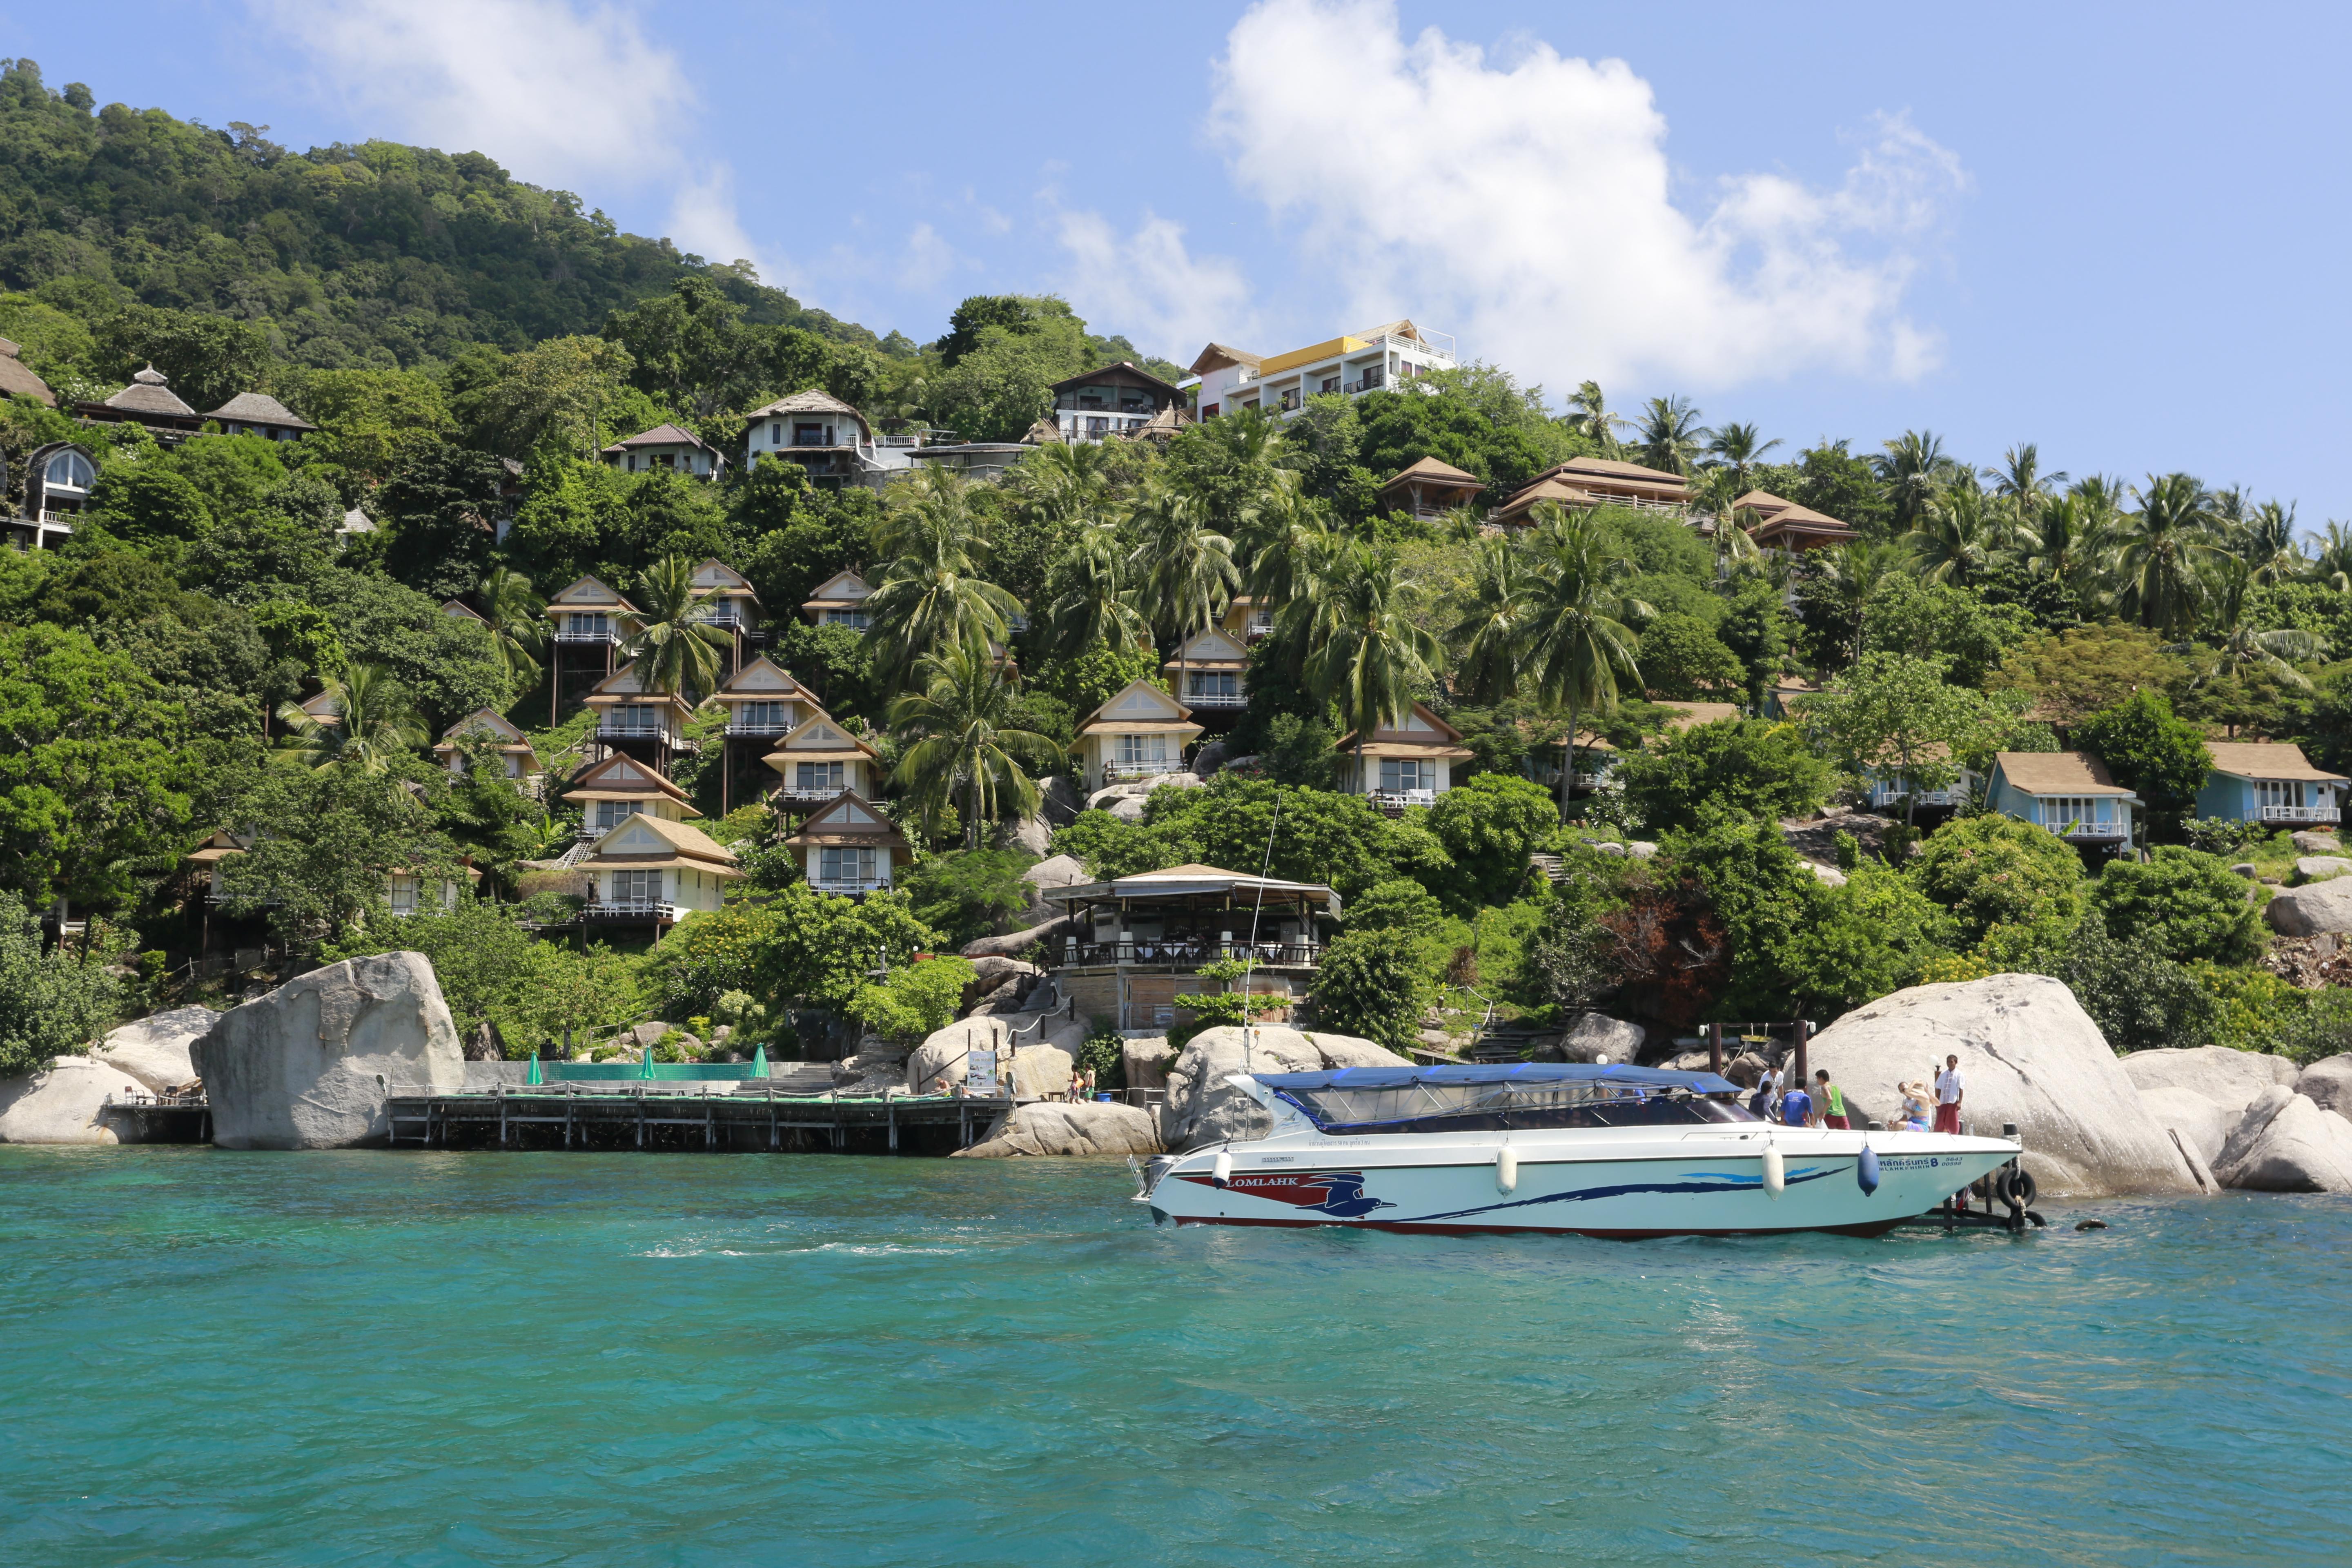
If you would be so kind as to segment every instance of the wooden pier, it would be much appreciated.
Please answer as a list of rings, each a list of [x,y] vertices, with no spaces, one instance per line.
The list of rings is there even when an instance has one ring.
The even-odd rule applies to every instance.
[[[704,1092],[656,1082],[596,1087],[565,1084],[393,1096],[388,1104],[394,1146],[466,1149],[700,1152],[811,1152],[945,1154],[974,1144],[1012,1105],[1011,1100],[901,1095],[882,1098],[785,1095],[767,1084],[728,1086],[731,1092]]]

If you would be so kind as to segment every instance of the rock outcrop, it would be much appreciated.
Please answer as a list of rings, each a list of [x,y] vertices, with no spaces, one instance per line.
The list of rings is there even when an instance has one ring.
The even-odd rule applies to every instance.
[[[1166,1089],[1169,1071],[1177,1058],[1177,1053],[1170,1047],[1164,1035],[1129,1038],[1121,1041],[1122,1064],[1126,1085],[1130,1089]]]
[[[956,1153],[977,1158],[1024,1156],[1070,1157],[1149,1156],[1161,1152],[1152,1116],[1135,1107],[1115,1103],[1089,1102],[1078,1104],[1040,1103],[1021,1105],[1000,1121],[987,1139]]]
[[[92,1058],[134,1078],[152,1093],[180,1087],[198,1078],[190,1055],[193,1044],[211,1029],[220,1015],[202,1005],[190,1005],[158,1013],[114,1029],[90,1053]]]
[[[2352,870],[2352,859],[2331,856],[2301,856],[2294,862],[2295,874],[2307,882],[2316,882],[2333,878]]]
[[[2291,843],[2299,855],[2335,855],[2342,849],[2340,840],[2335,834],[2323,832],[2297,831],[2291,835]]]
[[[460,1089],[466,1078],[457,1036],[429,961],[421,952],[401,952],[347,960],[307,973],[227,1013],[192,1047],[192,1060],[206,1089],[216,1145],[236,1149],[338,1148],[384,1142],[390,1134],[385,1102],[391,1093]]]
[[[2265,1089],[2278,1084],[2294,1085],[2299,1069],[2286,1058],[2237,1050],[2225,1047],[2137,1051],[2119,1058],[2125,1075],[2141,1090],[2174,1088],[2193,1091],[2232,1118]]]
[[[1205,784],[1205,780],[1188,771],[1149,775],[1139,779],[1121,781],[1096,792],[1088,800],[1089,808],[1106,810],[1119,820],[1139,823],[1142,818],[1146,801],[1152,793],[1162,788],[1199,788]]]
[[[2198,1192],[2197,1178],[2168,1135],[2147,1112],[2133,1082],[2063,983],[2040,975],[2002,973],[1974,981],[1913,987],[1877,1000],[1841,1018],[1811,1044],[1811,1066],[1827,1068],[1861,1115],[1889,1121],[1899,1106],[1898,1085],[1942,1066],[1948,1054],[1958,1056],[1966,1084],[1963,1119],[1979,1131],[1997,1135],[2005,1122],[2019,1126],[2030,1168],[2044,1194],[2065,1198]]]
[[[905,1079],[908,1089],[920,1094],[947,1092],[968,1079],[968,1053],[973,1050],[1000,1052],[1013,1027],[1013,1018],[1001,1014],[959,1020],[929,1035],[907,1058]]]
[[[1271,1126],[1269,1114],[1254,1100],[1224,1081],[1229,1075],[1245,1072],[1303,1072],[1363,1066],[1409,1066],[1407,1059],[1368,1040],[1263,1025],[1254,1026],[1245,1063],[1242,1027],[1235,1026],[1208,1029],[1190,1040],[1167,1075],[1167,1097],[1160,1117],[1160,1138],[1168,1148],[1181,1151],[1230,1139],[1260,1136]]]
[[[2282,1086],[2272,1086],[2250,1104],[2230,1133],[2213,1173],[2225,1186],[2259,1191],[2295,1193],[2352,1193],[2352,1121]]]
[[[2264,907],[2264,914],[2273,928],[2284,936],[2297,937],[2352,931],[2352,879],[2335,878],[2275,893]]]
[[[2191,1089],[2169,1086],[2139,1089],[2140,1101],[2152,1119],[2179,1142],[2194,1152],[2209,1170],[2219,1158],[2230,1131],[2243,1109],[2228,1109]]]
[[[1011,1079],[1016,1100],[1056,1099],[1067,1093],[1071,1086],[1074,1059],[1071,1053],[1050,1043],[1017,1047],[1013,1055]]]
[[[2352,1118],[2352,1055],[2338,1055],[2313,1064],[2300,1072],[2292,1082],[2295,1091],[2323,1108]]]
[[[146,1091],[147,1086],[123,1070],[91,1057],[60,1055],[44,1072],[0,1084],[0,1143],[66,1145],[116,1144],[131,1124],[101,1114],[108,1098],[122,1100]]]
[[[1052,948],[1059,945],[1065,934],[1076,932],[1077,923],[1074,917],[1056,917],[1034,926],[1002,934],[982,937],[967,943],[960,951],[961,956],[975,960],[989,957],[1011,957],[1027,950],[1033,944],[1042,942]]]
[[[1541,1049],[1537,1059],[1559,1062],[1591,1063],[1604,1059],[1611,1063],[1634,1063],[1647,1035],[1643,1026],[1593,1013],[1580,1016],[1556,1041]]]

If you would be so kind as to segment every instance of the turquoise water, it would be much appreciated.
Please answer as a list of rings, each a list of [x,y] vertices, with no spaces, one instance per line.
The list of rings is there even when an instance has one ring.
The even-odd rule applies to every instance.
[[[153,1149],[0,1152],[0,1559],[11,1563],[2154,1563],[2343,1562],[2352,1444],[2352,1200],[2259,1197],[2063,1210],[2041,1235],[1622,1242],[1158,1228],[1127,1202],[1127,1173],[1105,1164],[803,1157],[390,1153],[278,1155]],[[2060,1228],[2095,1212],[2110,1230]]]

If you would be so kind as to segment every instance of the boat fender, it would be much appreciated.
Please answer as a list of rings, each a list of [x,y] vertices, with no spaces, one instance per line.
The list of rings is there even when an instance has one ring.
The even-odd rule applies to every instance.
[[[1213,1166],[1212,1176],[1213,1186],[1222,1190],[1228,1187],[1233,1167],[1233,1160],[1229,1152],[1221,1151],[1215,1157]]]
[[[1496,1183],[1499,1192],[1507,1194],[1515,1191],[1518,1177],[1518,1161],[1515,1150],[1505,1146],[1497,1152],[1496,1163]]]
[[[1880,1184],[1880,1170],[1878,1158],[1874,1151],[1865,1143],[1859,1155],[1855,1169],[1857,1183],[1864,1195],[1874,1195]]]
[[[1785,1187],[1785,1169],[1783,1157],[1778,1148],[1768,1144],[1762,1155],[1762,1186],[1769,1195],[1776,1200],[1780,1196]]]
[[[2021,1166],[2008,1173],[2002,1184],[2004,1190],[2001,1194],[2004,1202],[2020,1208],[2030,1208],[2038,1196],[2038,1188],[2032,1175]]]

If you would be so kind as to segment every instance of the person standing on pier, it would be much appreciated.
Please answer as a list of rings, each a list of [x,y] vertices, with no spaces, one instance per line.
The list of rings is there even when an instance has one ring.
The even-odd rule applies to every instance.
[[[1823,1115],[1822,1125],[1830,1129],[1849,1130],[1851,1125],[1842,1090],[1832,1082],[1829,1069],[1816,1069],[1814,1076],[1818,1085],[1815,1097]]]
[[[1948,1055],[1946,1067],[1936,1078],[1937,1106],[1934,1131],[1957,1135],[1960,1132],[1960,1109],[1964,1096],[1964,1082],[1956,1054]]]

